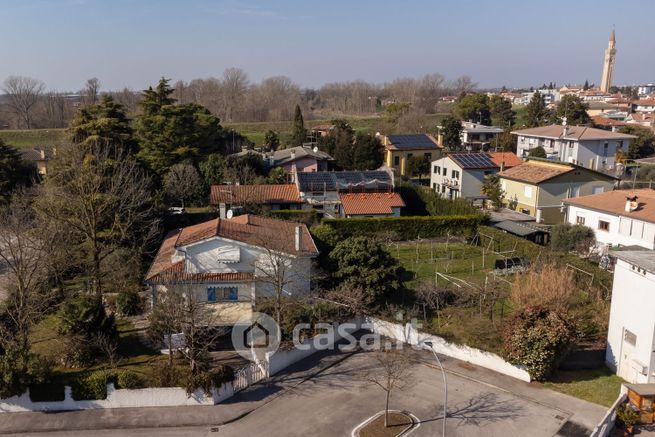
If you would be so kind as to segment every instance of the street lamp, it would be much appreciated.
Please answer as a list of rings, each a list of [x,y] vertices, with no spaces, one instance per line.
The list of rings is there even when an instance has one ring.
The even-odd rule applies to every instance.
[[[447,380],[445,371],[437,354],[434,349],[433,342],[428,340],[421,343],[429,346],[430,350],[432,351],[441,370],[443,379],[444,387],[444,397],[443,416],[443,420],[442,437],[446,437],[446,429],[447,407]]]

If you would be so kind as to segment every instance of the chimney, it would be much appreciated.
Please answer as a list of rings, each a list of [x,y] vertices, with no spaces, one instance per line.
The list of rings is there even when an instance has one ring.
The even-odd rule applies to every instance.
[[[568,135],[569,131],[569,129],[567,125],[567,117],[563,117],[562,120],[563,132],[563,136],[565,137]]]
[[[39,149],[40,155],[41,160],[45,160],[46,156],[45,155],[45,150],[43,149]]]
[[[302,228],[299,224],[295,228],[295,248],[298,253],[302,250]]]
[[[290,157],[292,160],[295,159],[295,150],[291,150],[290,155]]]
[[[632,212],[636,210],[638,206],[637,200],[637,196],[633,196],[629,197],[626,197],[625,212]]]

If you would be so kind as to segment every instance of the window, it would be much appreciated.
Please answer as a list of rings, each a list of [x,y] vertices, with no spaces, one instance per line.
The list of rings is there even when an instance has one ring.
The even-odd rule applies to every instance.
[[[599,194],[604,192],[604,187],[602,186],[595,186],[593,187],[592,188],[592,194]]]
[[[577,216],[576,219],[576,224],[580,225],[584,225],[585,223],[585,217],[579,216]]]
[[[624,331],[624,338],[625,342],[632,345],[632,346],[636,346],[637,337],[637,335],[626,329]]]
[[[575,185],[571,187],[570,196],[571,197],[579,197],[580,195],[580,185]]]
[[[443,167],[443,171],[442,174],[443,176],[447,176],[447,168],[445,167]]]
[[[525,214],[530,215],[530,210],[525,208],[521,208],[520,211],[521,213]]]
[[[598,229],[601,230],[605,231],[609,231],[610,225],[609,221],[599,220],[598,225]]]
[[[532,198],[532,187],[530,186],[524,186],[524,197],[528,198]]]
[[[617,149],[622,149],[623,147],[623,140],[619,140],[617,145]]]
[[[433,183],[433,189],[438,192],[439,188],[438,189],[439,185],[437,183]]]
[[[452,170],[452,178],[455,179],[459,179],[459,171],[455,170]]]
[[[446,191],[446,186],[444,185],[442,185],[442,193],[445,193]]]
[[[393,161],[394,165],[394,166],[398,166],[400,163],[400,158],[399,156],[395,156]]]
[[[493,170],[486,170],[482,173],[484,173],[484,176],[491,175],[497,173]]]
[[[221,300],[238,300],[238,288],[234,286],[230,287],[220,287],[212,286],[207,288],[207,302],[215,302]]]
[[[434,166],[433,171],[433,173],[439,175],[441,171],[441,170],[440,166]]]

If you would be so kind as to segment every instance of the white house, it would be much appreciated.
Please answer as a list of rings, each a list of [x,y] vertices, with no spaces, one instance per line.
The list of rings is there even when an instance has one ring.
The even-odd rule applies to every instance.
[[[627,153],[630,143],[637,136],[582,126],[552,125],[513,131],[512,134],[517,136],[517,155],[524,158],[528,156],[529,151],[538,147],[543,147],[549,159],[557,160],[582,166],[590,169],[600,171],[614,169],[616,151]]]
[[[606,355],[606,363],[621,377],[631,383],[655,383],[655,251],[645,250],[627,251],[613,251],[612,255],[617,257],[614,275]]]
[[[452,153],[431,163],[431,187],[444,198],[477,198],[481,197],[481,186],[485,176],[496,173],[505,169],[520,165],[523,161],[511,152],[490,152],[486,153]]]
[[[478,123],[470,122],[463,122],[460,137],[462,144],[475,150],[479,150],[481,146],[487,144],[494,145],[494,139],[505,130],[495,126],[489,126]]]
[[[318,250],[306,226],[298,223],[245,214],[231,219],[216,219],[172,231],[165,238],[146,276],[146,283],[150,286],[154,304],[160,293],[176,292],[186,295],[193,294],[196,300],[210,304],[220,320],[220,324],[230,324],[251,313],[257,296],[271,296],[275,294],[273,284],[279,278],[286,296],[293,296],[309,292],[311,276],[311,259],[318,255]]]
[[[651,83],[646,84],[638,86],[637,91],[638,96],[643,97],[645,97],[651,94],[655,93],[655,84]]]
[[[587,226],[594,230],[597,242],[606,246],[639,246],[648,249],[655,250],[655,190],[645,189],[611,191],[580,197],[564,199],[563,203],[566,208],[566,222],[573,224],[578,224]]]
[[[655,98],[644,99],[636,100],[631,102],[631,108],[632,112],[640,112],[651,113],[655,112]]]

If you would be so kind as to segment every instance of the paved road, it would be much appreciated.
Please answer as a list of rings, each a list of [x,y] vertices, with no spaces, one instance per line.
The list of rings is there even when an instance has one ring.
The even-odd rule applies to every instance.
[[[125,409],[61,413],[18,413],[6,418],[0,416],[0,432],[25,431],[14,435],[31,436],[202,436],[241,436],[245,435],[292,436],[347,436],[355,426],[383,408],[384,396],[381,390],[367,382],[365,376],[376,367],[370,353],[361,352],[353,355],[323,355],[299,364],[267,385],[254,386],[220,405],[211,407]],[[500,436],[520,436],[587,435],[604,414],[604,408],[532,384],[528,384],[452,359],[446,359],[444,363],[448,370],[449,394],[447,427],[449,436],[469,436],[483,433],[485,437]],[[440,435],[441,425],[442,387],[440,373],[429,365],[432,357],[426,353],[412,352],[418,360],[413,367],[414,383],[392,395],[391,408],[409,410],[421,420],[421,426],[411,434],[416,437]],[[33,433],[38,430],[69,429],[65,432]],[[318,366],[327,367],[323,372],[308,379]]]

